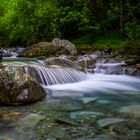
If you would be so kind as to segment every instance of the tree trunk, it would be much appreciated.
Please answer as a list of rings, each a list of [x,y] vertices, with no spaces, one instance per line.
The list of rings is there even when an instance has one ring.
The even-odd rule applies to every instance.
[[[120,30],[121,38],[122,40],[123,28],[123,7],[122,0],[120,0]]]

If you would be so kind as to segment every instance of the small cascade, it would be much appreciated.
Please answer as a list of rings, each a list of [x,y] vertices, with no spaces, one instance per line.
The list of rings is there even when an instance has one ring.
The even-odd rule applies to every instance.
[[[6,57],[17,58],[17,57],[20,53],[24,51],[25,48],[1,48],[0,50],[2,53],[3,57]]]
[[[96,63],[96,68],[94,70],[95,73],[110,74],[111,74],[116,71],[117,73],[119,71],[120,72],[119,74],[122,74],[122,72],[118,70],[120,70],[123,66],[126,66],[125,62],[120,62],[122,63]]]
[[[12,57],[11,55],[12,58],[16,58],[18,55],[18,53],[16,52],[11,52]]]
[[[34,78],[43,86],[59,84],[72,83],[79,82],[84,80],[88,77],[87,76],[86,74],[82,72],[71,68],[63,67],[54,66],[52,67],[48,67],[37,65],[24,65],[26,73]]]

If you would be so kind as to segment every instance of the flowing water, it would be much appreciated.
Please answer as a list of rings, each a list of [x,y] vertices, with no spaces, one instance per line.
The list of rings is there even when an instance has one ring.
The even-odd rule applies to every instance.
[[[80,71],[74,70],[76,69],[62,67],[58,66],[54,66],[48,67],[36,65],[26,65],[25,68],[26,73],[34,78],[43,86],[54,85],[59,84],[72,83],[79,82],[83,80],[86,80],[87,77],[86,74]]]
[[[10,107],[6,106],[0,107],[0,139],[21,140],[58,140],[56,139],[65,140],[91,140],[89,139],[98,140],[123,140],[127,139],[132,140],[139,140],[140,136],[140,79],[135,77],[124,75],[107,75],[97,72],[99,74],[86,74],[82,72],[69,68],[65,68],[57,66],[45,67],[43,64],[36,60],[34,61],[29,61],[25,63],[13,62],[12,63],[23,65],[27,74],[28,74],[35,78],[45,89],[48,96],[42,101],[33,104],[15,107]],[[117,64],[109,64],[103,66],[108,68],[108,65],[114,68]]]

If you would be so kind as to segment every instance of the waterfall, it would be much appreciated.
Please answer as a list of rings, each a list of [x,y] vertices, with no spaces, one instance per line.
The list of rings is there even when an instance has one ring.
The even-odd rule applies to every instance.
[[[24,67],[27,74],[31,76],[37,80],[42,86],[53,85],[58,84],[73,83],[82,81],[86,79],[87,77],[87,75],[86,74],[82,72],[71,68],[63,67],[56,66],[48,67],[37,65],[25,65]]]

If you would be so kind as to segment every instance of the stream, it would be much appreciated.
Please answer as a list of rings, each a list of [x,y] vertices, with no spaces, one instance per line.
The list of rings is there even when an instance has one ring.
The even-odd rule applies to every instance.
[[[46,68],[42,67],[42,62],[36,59],[20,58],[11,58],[4,58],[4,62],[15,63],[20,63],[27,64],[34,67],[34,69],[38,71],[38,76],[41,82],[40,83],[46,91],[47,95],[45,99],[41,101],[31,104],[27,105],[15,106],[0,106],[0,140],[139,140],[140,138],[140,79],[137,77],[125,75],[111,75],[105,74],[97,65],[95,69],[97,73],[81,73],[81,75],[75,71],[71,69],[66,70],[59,68],[55,74],[56,76],[56,80],[54,77],[52,84],[48,85],[42,80],[46,79]],[[118,63],[112,65],[110,63],[101,66],[106,68],[113,67],[120,65],[124,65],[124,63]],[[69,80],[72,75],[71,82],[67,81],[60,83],[56,81],[63,78]],[[54,69],[48,69],[49,73],[51,76],[53,72],[54,74]],[[30,75],[30,71],[26,72]],[[78,78],[82,75],[81,79]],[[59,77],[57,80],[57,75]],[[79,77],[76,75],[80,75]],[[47,83],[51,83],[50,81]]]

